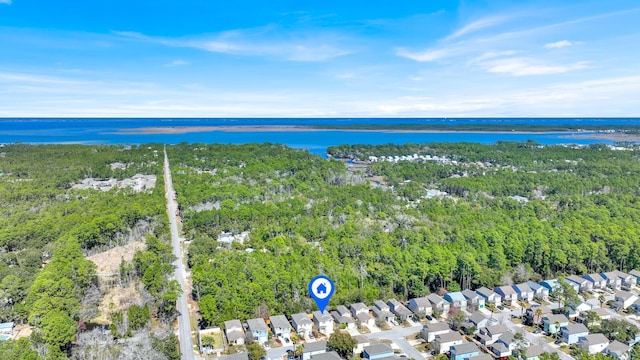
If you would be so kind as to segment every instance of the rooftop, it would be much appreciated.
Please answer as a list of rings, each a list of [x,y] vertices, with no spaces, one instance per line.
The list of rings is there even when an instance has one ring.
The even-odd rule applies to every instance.
[[[282,315],[275,315],[277,316],[272,316],[270,317],[270,321],[271,325],[275,328],[285,329],[289,329],[290,328],[290,324],[286,316]]]
[[[303,344],[303,352],[305,353],[326,350],[327,346],[327,341],[319,341],[315,342],[307,343]]]
[[[314,360],[341,360],[340,356],[335,352],[333,351],[329,351],[331,352],[320,353],[322,354],[311,355],[311,359]]]
[[[268,328],[263,318],[255,318],[255,319],[251,319],[247,320],[247,324],[249,329],[252,331],[268,331]]]
[[[458,345],[455,345],[451,347],[451,351],[454,351],[458,354],[462,354],[475,352],[479,352],[478,348],[475,344],[470,342],[466,342]]]
[[[388,353],[390,352],[393,353],[393,350],[390,345],[383,343],[380,343],[372,345],[369,346],[365,346],[363,350],[368,354],[371,355],[376,355]]]

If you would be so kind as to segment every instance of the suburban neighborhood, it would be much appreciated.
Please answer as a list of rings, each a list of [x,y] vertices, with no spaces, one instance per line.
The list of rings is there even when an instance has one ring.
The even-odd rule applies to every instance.
[[[628,273],[617,271],[570,276],[537,282],[531,281],[489,289],[485,287],[454,292],[434,293],[400,302],[396,299],[376,300],[370,305],[359,303],[339,305],[323,312],[318,311],[251,319],[226,321],[224,329],[217,329],[224,340],[219,348],[207,347],[202,353],[224,356],[231,360],[236,358],[249,359],[249,355],[244,351],[243,344],[256,343],[266,348],[264,359],[336,360],[341,358],[330,346],[328,341],[335,332],[349,333],[354,341],[353,356],[371,360],[381,359],[390,360],[407,358],[418,359],[482,360],[515,358],[519,359],[536,360],[550,356],[557,359],[568,360],[575,358],[572,354],[603,355],[619,360],[629,360],[632,348],[640,342],[640,318],[636,314],[640,313],[640,271],[633,270]],[[615,322],[622,325],[631,332],[623,339],[606,332],[607,325]]]

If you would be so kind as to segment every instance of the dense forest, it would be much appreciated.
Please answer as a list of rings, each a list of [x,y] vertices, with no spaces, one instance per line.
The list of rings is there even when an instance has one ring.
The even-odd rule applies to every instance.
[[[204,324],[220,324],[225,320],[310,310],[314,307],[305,291],[308,280],[320,273],[330,276],[337,285],[331,305],[395,297],[405,299],[444,289],[453,290],[505,284],[526,280],[615,269],[629,270],[640,266],[640,176],[640,152],[613,150],[603,144],[585,147],[545,146],[530,142],[489,145],[459,143],[455,144],[360,145],[329,148],[330,159],[272,144],[226,145],[181,144],[170,148],[175,183],[182,209],[186,235],[193,240],[188,255],[193,274],[194,296],[199,302]],[[429,155],[429,160],[368,162],[369,157],[415,155]],[[247,241],[228,244],[216,241],[222,232],[234,235],[249,232]],[[334,158],[348,158],[351,164]]]
[[[91,354],[99,354],[102,359],[126,359],[138,353],[153,354],[153,358],[177,358],[176,338],[167,330],[174,316],[176,285],[167,281],[173,259],[169,246],[162,172],[162,145],[125,146],[43,145],[10,144],[0,148],[0,286],[0,321],[11,321],[16,323],[20,332],[32,335],[0,343],[0,359],[32,359],[91,358]],[[147,243],[128,262],[116,257],[111,260],[119,270],[114,274],[100,274],[95,263],[87,259],[87,255],[99,255],[110,249],[116,250],[132,241]],[[135,291],[130,304],[104,303],[105,299],[129,286]],[[134,174],[156,176],[159,186],[135,188]],[[87,179],[98,182],[98,186],[77,186]],[[161,320],[150,332],[152,317]],[[110,184],[103,183],[114,178]]]

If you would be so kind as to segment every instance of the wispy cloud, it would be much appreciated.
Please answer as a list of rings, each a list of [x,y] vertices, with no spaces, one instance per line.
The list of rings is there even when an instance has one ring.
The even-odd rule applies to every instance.
[[[424,51],[420,52],[414,52],[404,49],[397,49],[396,55],[420,62],[427,62],[434,61],[453,55],[456,51],[449,49],[428,49]]]
[[[166,67],[176,67],[189,65],[190,63],[186,61],[179,59],[172,61],[164,65]]]
[[[570,47],[571,46],[583,44],[582,42],[573,42],[566,40],[561,40],[554,42],[545,44],[545,48],[551,49],[556,48]]]
[[[155,37],[136,32],[120,31],[113,31],[114,34],[127,38],[175,47],[186,47],[200,49],[209,52],[248,56],[264,56],[282,58],[286,60],[307,62],[322,61],[354,53],[355,49],[340,45],[342,36],[326,32],[292,32],[286,31],[276,26],[267,26],[257,28],[227,31],[216,34],[178,38]]]
[[[12,0],[0,0],[0,4],[5,4],[10,5],[12,2]]]
[[[493,73],[506,74],[514,76],[547,75],[564,73],[575,70],[584,69],[588,67],[588,62],[578,62],[566,65],[548,64],[536,60],[524,58],[507,58],[505,59],[499,59],[488,61],[481,63],[481,66],[485,67],[488,72]]]
[[[447,37],[446,36],[445,40],[450,40],[479,31],[486,28],[492,27],[496,25],[500,24],[508,20],[509,18],[505,16],[496,16],[492,17],[489,17],[472,22],[464,26]]]

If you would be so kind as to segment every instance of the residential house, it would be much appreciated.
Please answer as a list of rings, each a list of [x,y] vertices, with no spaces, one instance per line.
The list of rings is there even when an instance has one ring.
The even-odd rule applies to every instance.
[[[471,315],[467,321],[470,325],[471,326],[475,327],[476,330],[479,331],[479,329],[486,327],[489,323],[489,319],[483,314],[479,312],[475,312],[475,313]]]
[[[390,307],[384,302],[380,300],[375,300],[374,302],[374,306],[381,310],[385,311],[390,311]]]
[[[534,294],[534,299],[546,300],[549,296],[549,289],[542,285],[533,281],[528,281],[527,284],[532,290]]]
[[[510,286],[500,286],[494,289],[494,291],[501,297],[502,303],[506,305],[507,306],[512,306],[516,304],[518,299],[517,294],[514,289]]]
[[[591,282],[584,278],[576,275],[570,275],[565,278],[565,280],[570,285],[579,292],[585,292],[591,290],[593,285]]]
[[[582,277],[588,281],[591,282],[591,287],[594,289],[604,289],[607,285],[607,279],[604,278],[601,274],[597,273],[595,273],[591,274],[583,275]]]
[[[562,327],[561,327],[560,331],[564,342],[570,345],[578,342],[581,337],[586,337],[589,333],[589,331],[585,325],[578,323],[571,323],[567,325]]]
[[[482,297],[483,298],[484,298],[486,304],[492,304],[496,306],[502,305],[501,304],[501,297],[492,290],[485,287],[480,287],[482,288],[476,289],[476,293]]]
[[[413,313],[398,301],[395,299],[390,299],[387,303],[389,306],[392,313],[396,315],[396,317],[401,321],[405,321],[408,317],[412,316]]]
[[[358,314],[364,313],[368,314],[369,312],[369,308],[363,303],[353,303],[355,304],[351,304],[350,308],[352,316],[355,318]]]
[[[550,280],[545,280],[540,282],[540,285],[548,289],[550,295],[551,295],[560,288],[558,287],[560,286],[557,279],[548,279]]]
[[[471,310],[471,311],[480,310],[484,308],[485,299],[474,291],[473,291],[469,289],[466,289],[462,291],[462,295],[464,296],[467,301],[467,308]]]
[[[375,306],[374,305],[371,309],[373,313],[375,318],[378,319],[389,322],[393,320],[395,316],[388,309],[384,310],[382,310]]]
[[[597,308],[592,310],[584,311],[580,312],[580,313],[576,320],[577,321],[584,324],[589,327],[596,326],[600,325],[600,320],[607,320],[612,318],[612,314],[607,310],[603,308]],[[588,316],[591,311],[597,316],[597,319],[593,319],[589,323],[589,316]]]
[[[413,298],[408,301],[407,307],[415,314],[421,317],[427,315],[432,315],[432,307],[431,303],[426,296],[425,297]]]
[[[640,312],[640,299],[636,301],[632,306],[636,311],[636,312]]]
[[[628,287],[632,287],[636,285],[637,285],[637,278],[633,275],[617,270],[612,271],[620,278],[622,279],[622,285]]]
[[[315,341],[317,342],[304,343],[302,353],[302,360],[311,360],[311,356],[322,354],[327,352],[327,341]]]
[[[5,323],[0,323],[0,334],[8,335],[12,335],[13,334],[14,322],[3,322]]]
[[[336,311],[331,311],[331,315],[334,319],[334,321],[338,324],[339,328],[344,329],[355,329],[356,327],[355,320],[350,316],[342,316],[338,313],[337,309]]]
[[[287,318],[283,315],[270,316],[270,323],[274,337],[283,339],[285,338],[290,339],[291,333],[291,326]]]
[[[598,333],[599,334],[592,334],[579,338],[578,343],[578,347],[586,351],[592,355],[603,352],[605,348],[609,345],[609,341],[607,337],[602,334]]]
[[[542,325],[542,317],[545,315],[549,315],[553,312],[546,306],[533,306],[526,309],[525,314],[525,319],[528,324],[537,325]],[[540,311],[537,310],[540,309]]]
[[[431,302],[433,311],[438,312],[442,315],[441,316],[445,317],[448,315],[450,307],[450,303],[445,300],[437,294],[432,293],[427,296],[427,297],[430,302]]]
[[[505,345],[509,350],[513,350],[516,349],[516,345],[517,341],[513,333],[509,332],[506,332],[501,335],[500,336],[496,342],[497,343],[501,343]]]
[[[602,275],[605,280],[606,286],[612,289],[620,289],[622,285],[623,279],[619,276],[617,272],[613,271],[609,272],[602,273]]]
[[[561,327],[569,325],[569,320],[565,315],[559,314],[551,314],[543,316],[542,321],[544,331],[549,334],[554,334],[560,331]]]
[[[463,292],[450,292],[444,295],[444,299],[448,302],[454,307],[458,309],[465,309],[467,306],[467,300],[462,293]]]
[[[524,357],[525,360],[539,360],[541,355],[546,352],[544,350],[541,346],[535,345],[529,347],[525,350]]]
[[[311,355],[310,359],[313,360],[342,360],[342,358],[334,351],[328,351],[330,352],[320,353],[322,354]]]
[[[291,316],[293,326],[295,330],[301,337],[305,337],[312,333],[312,326],[313,324],[306,313],[298,313]]]
[[[605,348],[603,352],[604,354],[613,356],[617,360],[629,360],[629,353],[630,347],[624,343],[614,340]]]
[[[364,347],[371,345],[371,340],[365,336],[363,335],[355,335],[357,336],[353,336],[353,338],[356,342],[356,346],[354,349],[354,354],[360,354],[364,351]]]
[[[618,290],[619,291],[615,291],[615,301],[620,303],[621,305],[622,303],[622,308],[625,309],[631,306],[632,305],[638,300],[638,296],[630,292],[626,291]]]
[[[422,338],[429,342],[434,341],[436,336],[444,334],[452,331],[447,323],[439,322],[435,323],[431,323],[423,325],[422,334]]]
[[[454,345],[450,347],[450,360],[464,360],[471,357],[477,356],[481,353],[479,349],[474,343],[468,342],[463,342],[462,344]]]
[[[249,336],[255,341],[261,344],[268,341],[268,328],[263,318],[256,318],[247,320],[247,328]]]
[[[484,345],[487,346],[492,344],[496,342],[504,333],[508,332],[507,326],[503,324],[498,325],[494,325],[485,327],[480,329],[478,334],[476,334],[476,338]]]
[[[462,337],[458,332],[449,332],[444,334],[436,335],[433,343],[433,347],[435,354],[445,353],[445,352],[449,351],[451,347],[457,345],[461,344],[466,341]]]
[[[366,327],[371,328],[376,325],[375,324],[375,318],[371,316],[368,312],[364,313],[361,312],[357,314],[355,318],[356,322],[359,326],[368,326]]]
[[[226,337],[229,345],[243,345],[245,341],[245,334],[244,329],[240,321],[241,320],[229,320],[224,323]]]
[[[311,314],[313,314],[313,322],[314,326],[317,330],[319,332],[329,337],[333,332],[333,319],[326,311],[322,313],[319,311],[315,311]]]
[[[530,286],[526,283],[520,283],[522,284],[513,285],[512,287],[515,292],[516,292],[518,300],[523,301],[530,302],[532,301],[534,297],[534,293]]]
[[[394,352],[390,345],[383,343],[376,344],[364,347],[362,354],[363,359],[373,360],[385,358],[394,356]]]
[[[636,278],[636,283],[640,283],[640,271],[634,269],[629,272],[629,276],[630,275]]]
[[[347,307],[343,305],[339,305],[338,307],[337,305],[336,311],[340,316],[347,317],[352,317],[352,313],[351,312]]]
[[[501,342],[496,342],[490,346],[490,350],[501,360],[505,360],[510,356],[512,355],[512,350],[503,343]]]

